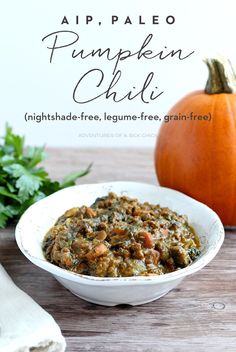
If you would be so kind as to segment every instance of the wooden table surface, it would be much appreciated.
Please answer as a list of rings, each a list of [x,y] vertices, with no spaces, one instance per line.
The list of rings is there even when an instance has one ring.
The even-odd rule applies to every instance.
[[[145,351],[168,352],[180,351],[203,352],[236,351],[236,233],[227,232],[225,241],[220,252],[212,262],[198,273],[184,280],[177,288],[158,300],[145,305],[133,307],[125,306],[119,306],[110,308],[91,304],[74,296],[57,282],[51,275],[33,265],[21,254],[14,241],[14,228],[11,227],[0,232],[0,260],[17,285],[26,292],[55,318],[67,340],[67,352],[89,351],[104,352],[112,351],[133,352]],[[97,182],[117,180],[131,180],[156,183],[151,150],[88,149],[82,150],[71,149],[65,150],[54,149],[49,151],[50,157],[46,163],[52,177],[61,179],[67,172],[86,166],[89,162],[94,161],[94,165],[90,175],[80,180],[80,183]]]

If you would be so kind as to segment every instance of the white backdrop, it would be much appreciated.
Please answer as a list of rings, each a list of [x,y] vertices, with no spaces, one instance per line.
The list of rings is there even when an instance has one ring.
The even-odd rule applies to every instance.
[[[207,77],[207,70],[202,61],[202,57],[223,54],[236,64],[235,28],[235,0],[214,1],[210,0],[200,1],[178,0],[153,1],[125,0],[114,1],[108,0],[72,0],[68,1],[50,0],[33,1],[27,0],[1,1],[1,57],[1,80],[0,131],[2,136],[6,120],[19,134],[26,134],[27,144],[45,144],[53,146],[152,146],[155,141],[155,135],[160,125],[157,121],[122,122],[116,123],[109,122],[77,121],[37,123],[36,122],[26,123],[24,119],[25,112],[45,113],[76,114],[83,112],[91,114],[101,114],[105,111],[111,114],[139,114],[143,111],[147,114],[163,116],[177,100],[190,91],[203,88]],[[107,63],[105,59],[92,59],[82,60],[71,59],[72,49],[90,49],[110,47],[114,52],[120,48],[138,50],[144,39],[150,32],[155,36],[151,45],[152,50],[162,49],[165,45],[170,49],[182,48],[185,53],[195,50],[195,54],[181,62],[177,60],[139,60],[132,59],[120,64],[123,75],[121,84],[123,93],[134,85],[140,86],[148,72],[155,71],[155,82],[164,93],[152,103],[144,104],[138,99],[116,103],[101,98],[90,103],[81,105],[74,102],[71,96],[74,86],[83,73],[92,68],[102,68],[106,77],[106,87],[110,80],[113,63]],[[55,53],[52,64],[48,63],[50,52],[46,47],[50,42],[42,42],[42,38],[48,34],[60,30],[71,30],[80,34],[80,42],[74,47],[66,48]],[[167,25],[164,20],[166,15],[174,15],[176,20],[174,26]],[[84,24],[84,15],[92,15],[95,21],[88,25]],[[150,19],[152,15],[159,15],[160,25],[152,25]],[[118,23],[112,26],[109,22],[112,14],[120,17]],[[133,25],[123,25],[122,22],[128,14],[133,22]],[[67,25],[60,25],[64,14],[71,23]],[[139,26],[137,21],[140,14],[147,23]],[[80,15],[81,24],[77,25],[73,23],[76,15]],[[84,87],[84,94],[89,94],[91,90],[90,84]],[[102,22],[101,26],[96,25],[98,21]],[[132,132],[134,137],[128,136]],[[108,134],[105,138],[104,133]]]

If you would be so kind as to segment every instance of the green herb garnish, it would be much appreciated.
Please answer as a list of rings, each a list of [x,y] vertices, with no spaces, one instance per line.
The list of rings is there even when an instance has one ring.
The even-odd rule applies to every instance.
[[[201,251],[197,248],[193,247],[194,248],[190,248],[188,251],[188,253],[191,259],[194,260],[201,254]]]
[[[44,147],[31,147],[25,148],[24,139],[25,138],[14,134],[11,127],[7,126],[3,142],[0,146],[0,228],[5,228],[10,221],[17,220],[28,207],[37,201],[61,189],[74,185],[77,179],[89,173],[91,168],[91,164],[84,170],[72,173],[65,177],[61,183],[57,181],[52,181],[44,168],[38,166],[46,157]]]

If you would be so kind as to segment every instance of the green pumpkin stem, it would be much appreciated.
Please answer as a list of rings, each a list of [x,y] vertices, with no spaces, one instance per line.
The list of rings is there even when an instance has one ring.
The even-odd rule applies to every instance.
[[[204,59],[205,63],[206,63],[209,70],[209,75],[208,80],[206,84],[205,91],[205,93],[209,94],[232,93],[236,93],[236,75],[230,61],[226,59]]]

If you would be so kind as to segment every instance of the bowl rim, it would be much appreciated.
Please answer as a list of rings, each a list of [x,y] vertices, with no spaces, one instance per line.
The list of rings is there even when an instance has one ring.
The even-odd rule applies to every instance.
[[[17,224],[15,231],[15,237],[17,245],[21,251],[32,263],[56,276],[60,277],[67,280],[88,285],[99,286],[103,286],[110,285],[108,286],[132,285],[155,284],[181,279],[198,271],[208,264],[217,254],[224,240],[225,235],[224,228],[217,214],[210,208],[206,205],[188,196],[183,193],[169,188],[143,182],[127,181],[113,181],[109,182],[101,182],[77,185],[60,190],[42,199],[30,206],[24,213]],[[37,207],[39,203],[44,203],[58,195],[76,188],[100,186],[109,186],[115,184],[132,184],[138,186],[149,186],[155,188],[160,188],[172,193],[173,195],[177,195],[195,204],[205,208],[215,219],[211,226],[217,225],[219,235],[219,240],[214,247],[209,252],[204,254],[194,262],[185,268],[182,268],[176,271],[162,275],[144,276],[118,277],[99,277],[86,275],[75,273],[51,263],[45,259],[38,258],[30,254],[28,250],[23,247],[22,240],[22,232],[21,225],[23,221],[33,209]]]

